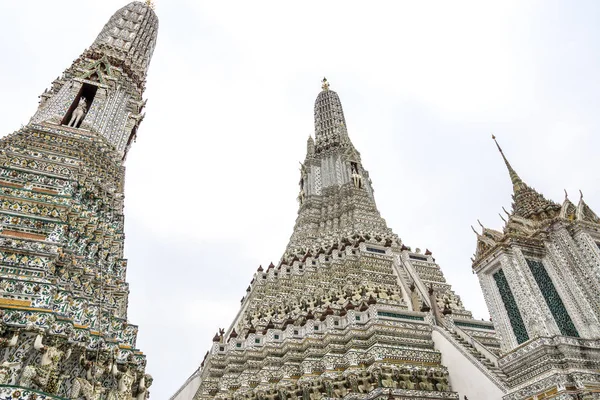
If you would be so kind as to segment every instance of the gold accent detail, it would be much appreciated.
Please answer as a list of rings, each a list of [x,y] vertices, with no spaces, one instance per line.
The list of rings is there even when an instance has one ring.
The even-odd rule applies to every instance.
[[[2,232],[3,235],[20,238],[38,240],[45,240],[47,235],[43,235],[37,234],[5,229]]]
[[[4,186],[14,188],[21,189],[25,186],[21,184],[12,183],[4,181],[0,181],[0,186]]]
[[[0,304],[0,308],[9,309],[15,309],[23,311],[32,311],[44,313],[52,313],[53,311],[54,310],[33,307],[21,306],[15,305],[17,306],[9,305],[4,305]]]
[[[384,362],[392,364],[407,364],[425,366],[435,366],[440,365],[440,363],[434,362],[427,362],[408,360],[402,360],[390,358],[384,358],[383,361]]]
[[[153,1],[154,0],[145,0],[146,5],[153,10],[155,9],[155,5]]]
[[[20,306],[29,307],[31,306],[31,302],[30,300],[26,300],[10,299],[9,299],[4,298],[0,299],[0,306]]]
[[[58,191],[54,190],[39,188],[35,188],[35,187],[31,189],[33,190],[31,191],[36,192],[47,194],[57,195],[58,193]]]
[[[77,324],[73,324],[74,328],[83,329],[88,329],[89,327],[89,325],[83,325]]]
[[[128,345],[125,345],[121,344],[120,343],[119,348],[124,349],[132,349],[132,347]]]
[[[328,91],[329,89],[330,84],[329,83],[325,77],[324,77],[322,81],[322,86],[321,86],[324,91]]]

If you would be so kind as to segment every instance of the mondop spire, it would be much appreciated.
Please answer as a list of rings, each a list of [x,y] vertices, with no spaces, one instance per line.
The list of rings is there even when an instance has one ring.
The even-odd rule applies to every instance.
[[[560,206],[552,201],[548,200],[542,195],[524,183],[510,164],[493,134],[492,137],[496,144],[500,152],[507,167],[513,186],[513,212],[518,216],[538,220],[557,216],[560,211]]]
[[[479,279],[489,311],[499,336],[503,356],[498,360],[498,364],[507,376],[507,393],[503,400],[514,400],[549,397],[556,398],[593,398],[600,384],[600,375],[597,367],[600,363],[600,352],[593,344],[600,331],[600,251],[600,220],[581,198],[577,207],[570,201],[566,192],[562,206],[549,200],[522,181],[496,142],[498,148],[508,169],[513,186],[513,211],[509,214],[502,232],[483,227],[481,234],[477,232],[477,245],[472,267]],[[569,343],[569,349],[557,351],[564,343]],[[571,356],[585,353],[585,359]]]
[[[119,10],[110,20],[96,40],[42,95],[39,108],[27,126],[0,141],[0,285],[0,399],[146,399],[153,377],[145,373],[146,357],[136,346],[138,327],[130,322],[127,315],[129,288],[126,279],[127,261],[124,257],[124,221],[123,208],[125,169],[123,160],[142,120],[144,81],[155,44],[158,24],[157,17],[149,6],[135,1]]]

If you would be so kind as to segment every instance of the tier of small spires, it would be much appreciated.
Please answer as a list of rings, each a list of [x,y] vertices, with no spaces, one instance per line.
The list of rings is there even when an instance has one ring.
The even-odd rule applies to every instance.
[[[504,207],[501,207],[510,220],[511,216],[515,215],[522,218],[538,221],[554,218],[560,215],[561,209],[560,205],[546,198],[524,182],[517,173],[508,160],[505,154],[494,135],[491,135],[498,149],[507,168],[513,187],[513,198],[512,213],[508,212]],[[509,221],[501,214],[498,215],[506,225]],[[478,219],[478,223],[485,232],[486,229]],[[580,202],[583,201],[583,194],[580,189]],[[565,189],[565,201],[568,201],[568,194]],[[476,229],[470,227],[477,233]]]

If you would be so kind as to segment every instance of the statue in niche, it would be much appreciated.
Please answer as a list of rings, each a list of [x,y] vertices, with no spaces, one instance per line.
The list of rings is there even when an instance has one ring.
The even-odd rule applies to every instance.
[[[309,397],[310,395],[310,400],[320,400],[323,396],[322,392],[326,391],[324,386],[320,380],[316,380],[311,383]]]
[[[415,389],[415,383],[417,383],[415,378],[410,370],[406,368],[402,368],[399,374],[400,382],[399,380],[398,387],[402,389],[407,389],[411,390]]]
[[[333,397],[342,398],[346,396],[346,395],[349,391],[349,385],[346,380],[343,376],[339,376],[333,383],[333,392],[335,396]]]
[[[42,390],[51,394],[57,394],[60,384],[60,377],[59,375],[61,363],[69,358],[71,354],[71,348],[63,349],[69,344],[63,343],[64,339],[56,337],[52,337],[48,338],[48,344],[43,344],[43,335],[41,332],[36,338],[34,344],[34,349],[43,353],[39,366],[29,365],[24,368],[19,384],[19,386],[32,388],[33,383]]]
[[[12,368],[21,364],[18,362],[12,362],[4,361],[0,366],[0,384],[9,384],[11,378]],[[17,343],[19,336],[18,332],[14,332],[14,333],[10,339],[6,338],[0,338],[0,348],[4,348],[15,347]],[[5,331],[5,326],[0,330]]]
[[[87,112],[87,100],[83,95],[80,99],[76,108],[73,112],[72,116],[68,124],[69,127],[74,127],[74,128],[78,127],[80,123],[83,119],[85,116]]]
[[[449,390],[448,380],[445,374],[438,370],[436,370],[433,374],[433,379],[435,383],[435,387],[436,387],[438,391],[440,391],[444,392]]]
[[[358,378],[357,376],[358,389],[360,393],[369,393],[373,388],[374,379],[373,378],[369,372],[365,371],[361,371],[361,372]]]
[[[112,365],[112,372],[113,376],[117,379],[117,388],[110,391],[107,400],[131,400],[132,396],[132,387],[135,377],[129,366],[125,366],[125,371],[120,371],[116,362]]]
[[[85,378],[76,377],[73,382],[70,393],[70,397],[77,400],[81,393],[86,400],[97,400],[105,391],[101,383],[103,375],[111,371],[112,365],[106,353],[101,352],[95,360],[89,362],[84,352],[80,357],[80,364],[86,372]]]
[[[360,189],[363,187],[363,178],[360,174],[358,168],[358,166],[356,162],[351,162],[351,175],[353,183],[355,187],[355,188]]]
[[[422,369],[418,371],[417,376],[419,380],[418,386],[420,388],[418,389],[430,391],[434,390],[434,386],[432,382],[430,380],[427,371]]]

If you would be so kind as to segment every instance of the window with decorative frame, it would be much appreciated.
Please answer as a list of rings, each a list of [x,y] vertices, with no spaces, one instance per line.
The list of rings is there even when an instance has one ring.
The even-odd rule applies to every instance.
[[[542,261],[529,259],[525,259],[535,280],[542,294],[549,309],[557,324],[562,335],[568,336],[579,337],[579,335],[571,319],[563,302],[550,277]]]
[[[524,323],[519,309],[503,270],[499,269],[493,276],[506,310],[514,334],[519,345],[530,339]]]

